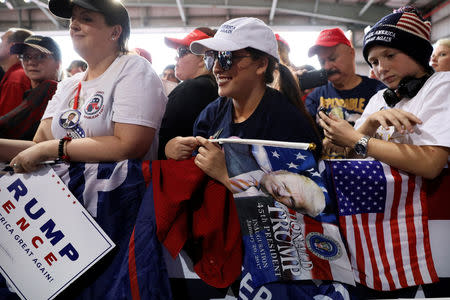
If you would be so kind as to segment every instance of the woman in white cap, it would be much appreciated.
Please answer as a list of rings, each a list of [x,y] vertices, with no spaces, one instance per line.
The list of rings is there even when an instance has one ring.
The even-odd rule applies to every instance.
[[[321,144],[318,132],[311,117],[305,111],[298,85],[290,70],[279,62],[278,45],[273,31],[260,19],[244,17],[230,20],[222,24],[213,38],[196,41],[191,44],[191,51],[197,54],[203,54],[207,67],[212,68],[219,88],[218,93],[220,97],[205,108],[198,117],[194,126],[194,134],[199,145],[194,163],[208,175],[222,183],[231,191],[232,189],[225,162],[224,154],[217,144],[209,141],[210,137],[221,138],[234,137],[294,142],[315,143],[317,147],[315,154],[317,159],[321,152]],[[271,295],[271,291],[278,290],[285,295],[278,299],[297,299],[301,294],[295,294],[294,290],[311,289],[314,296],[319,289],[310,281],[298,282],[281,282],[267,283],[261,286],[254,287],[246,274],[240,285],[255,291],[268,291],[266,295]],[[274,80],[274,73],[278,70],[280,77],[280,90],[273,89],[268,85]],[[251,264],[243,260],[243,275],[252,268]]]
[[[197,54],[203,54],[207,67],[212,69],[219,87],[219,98],[207,106],[199,116],[194,126],[194,131],[199,147],[195,162],[205,173],[221,182],[226,186],[230,187],[223,153],[217,145],[208,141],[209,137],[225,137],[236,136],[244,138],[314,143],[320,147],[320,141],[313,121],[307,114],[301,101],[297,83],[289,70],[279,62],[278,48],[275,36],[271,29],[261,20],[254,18],[236,18],[228,21],[220,26],[219,30],[213,38],[196,41],[191,44],[191,51]],[[267,86],[273,81],[275,68],[279,69],[281,80],[281,92]],[[318,148],[316,153],[321,153]]]
[[[58,17],[70,19],[70,33],[74,48],[88,64],[86,72],[79,73],[60,83],[56,93],[47,108],[33,141],[22,141],[0,140],[0,161],[9,161],[16,172],[29,172],[37,169],[40,162],[58,159],[89,162],[114,161],[135,158],[156,158],[157,148],[157,133],[165,107],[166,100],[161,82],[149,63],[143,57],[128,54],[127,43],[130,33],[130,22],[127,10],[119,1],[111,0],[50,0],[49,10]],[[71,114],[76,114],[75,123],[70,126],[64,126],[64,120]]]

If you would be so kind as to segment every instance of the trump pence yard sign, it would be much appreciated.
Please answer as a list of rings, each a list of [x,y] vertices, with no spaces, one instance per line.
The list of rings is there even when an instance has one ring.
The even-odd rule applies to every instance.
[[[0,178],[0,272],[7,281],[10,287],[23,299],[52,299],[112,249],[115,245],[68,189],[62,181],[50,167],[46,167],[32,174],[6,174]]]

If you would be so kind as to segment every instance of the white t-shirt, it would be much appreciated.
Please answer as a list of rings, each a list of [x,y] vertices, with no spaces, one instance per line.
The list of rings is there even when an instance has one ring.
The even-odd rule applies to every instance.
[[[101,136],[112,136],[114,132],[114,122],[140,125],[157,129],[151,147],[144,159],[156,159],[158,146],[158,134],[167,101],[162,83],[159,77],[146,60],[138,55],[120,55],[101,76],[89,81],[84,81],[86,73],[79,73],[59,83],[56,93],[48,105],[42,119],[53,118],[51,128],[54,139],[62,138],[68,134],[73,138]],[[74,110],[73,104],[79,82],[81,82],[78,110]],[[67,121],[69,115],[72,122]]]
[[[435,72],[426,82],[414,98],[408,99],[404,98],[394,106],[394,107],[411,113],[418,117],[423,123],[415,125],[413,133],[407,133],[401,134],[392,126],[387,130],[380,126],[377,131],[376,137],[388,141],[398,143],[420,145],[439,146],[450,147],[450,72]],[[372,97],[366,107],[360,119],[355,122],[355,128],[359,128],[371,114],[383,109],[389,109],[383,97],[384,90],[381,90]]]
[[[385,140],[397,143],[420,145],[439,146],[450,147],[450,72],[435,72],[426,82],[415,97],[408,99],[402,99],[395,107],[406,111],[412,113],[420,119],[423,123],[415,126],[413,133],[399,134],[392,125],[387,131],[381,126],[377,129],[376,137]],[[450,226],[450,220],[430,220],[429,225],[429,231],[432,254],[436,270],[439,277],[450,277],[450,261],[448,258],[448,250],[441,245],[449,245],[450,241],[450,236],[448,233]],[[384,100],[383,95],[384,90],[380,91],[371,98],[361,117],[355,124],[355,128],[359,128],[362,125],[369,115],[383,108],[389,108]]]

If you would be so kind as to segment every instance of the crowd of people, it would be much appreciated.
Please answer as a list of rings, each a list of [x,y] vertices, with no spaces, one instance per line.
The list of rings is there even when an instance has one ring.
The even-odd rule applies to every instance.
[[[190,158],[207,175],[232,190],[223,150],[211,138],[233,137],[291,142],[315,143],[315,160],[327,158],[373,158],[404,171],[432,180],[438,177],[448,166],[450,150],[450,133],[445,116],[449,117],[450,59],[450,39],[439,40],[433,50],[431,42],[431,25],[413,8],[409,7],[395,11],[374,24],[364,37],[363,54],[376,79],[357,74],[355,66],[356,49],[340,28],[324,29],[309,50],[309,56],[316,55],[327,76],[327,84],[305,91],[299,83],[299,78],[308,71],[306,66],[296,67],[289,60],[289,44],[260,19],[247,17],[228,20],[217,29],[199,26],[182,39],[167,37],[164,43],[177,51],[176,65],[166,67],[161,77],[152,69],[150,53],[142,49],[129,50],[126,45],[130,35],[130,21],[126,7],[118,1],[49,0],[49,9],[56,16],[70,20],[70,34],[74,48],[83,60],[71,62],[61,82],[61,49],[51,37],[36,35],[25,29],[11,28],[1,36],[0,65],[4,72],[0,84],[0,162],[8,162],[17,174],[36,171],[44,161],[53,160],[67,162],[116,162],[128,159],[184,161]],[[408,294],[376,293],[367,288],[358,288],[354,297],[369,298],[403,297]],[[442,277],[441,286],[434,286],[438,296],[450,296],[445,285],[450,279]],[[406,17],[412,28],[407,30],[400,23]],[[303,282],[286,283],[299,285]]]

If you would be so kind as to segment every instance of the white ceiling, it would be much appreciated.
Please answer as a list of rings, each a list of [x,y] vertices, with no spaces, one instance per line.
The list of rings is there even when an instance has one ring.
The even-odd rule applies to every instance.
[[[294,0],[122,0],[129,11],[133,29],[144,28],[190,27],[207,26],[214,27],[231,18],[245,16],[251,16],[258,17],[274,27],[315,27],[338,26],[358,30],[373,24],[383,16],[391,12],[395,8],[408,4],[416,6],[426,15],[432,14],[435,9],[448,4],[450,0],[419,0],[415,1],[401,0],[371,0],[367,1],[353,0],[306,0],[302,1]],[[55,17],[47,9],[47,0],[0,0],[0,32],[10,27],[23,27],[38,31],[64,29],[68,23]]]

